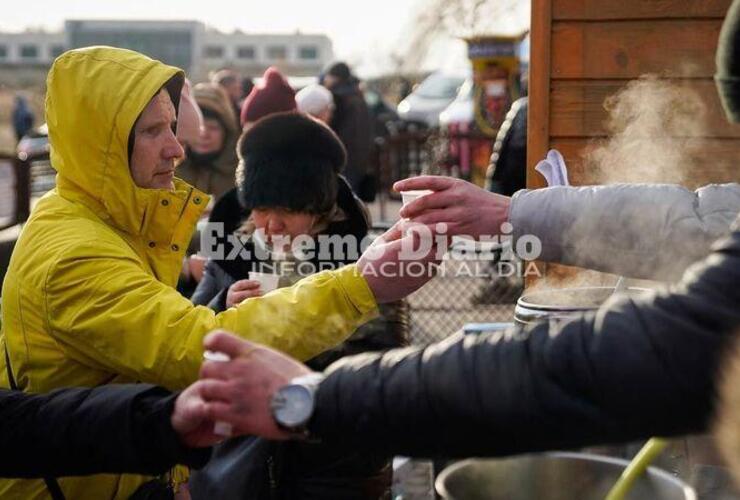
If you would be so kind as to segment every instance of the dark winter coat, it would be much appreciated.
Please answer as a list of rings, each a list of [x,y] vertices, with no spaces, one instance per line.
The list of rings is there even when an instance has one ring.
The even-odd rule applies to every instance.
[[[527,120],[528,98],[524,97],[514,102],[507,114],[504,122],[499,129],[494,145],[490,163],[487,173],[487,189],[492,192],[508,196],[512,196],[516,192],[526,187],[527,132]]]
[[[473,336],[404,353],[369,354],[342,360],[333,366],[317,393],[317,407],[309,430],[328,443],[335,442],[396,454],[456,456],[499,455],[627,441],[658,435],[667,436],[706,431],[714,410],[717,374],[724,350],[740,326],[740,219],[736,219],[731,236],[716,243],[709,257],[689,268],[680,282],[669,289],[642,298],[614,297],[597,311],[569,321],[544,323],[528,328]]]
[[[335,108],[330,125],[346,148],[347,152],[347,162],[344,173],[353,189],[365,201],[370,201],[373,193],[368,178],[372,141],[373,122],[358,81],[353,78],[347,82],[336,86],[331,89],[334,98]]]
[[[46,394],[29,394],[18,391],[0,390],[0,476],[26,478],[69,476],[110,473],[128,473],[150,475],[160,475],[178,463],[196,467],[202,466],[209,457],[210,449],[198,450],[188,449],[182,445],[170,422],[176,396],[161,388],[144,384],[132,385],[110,385],[93,388],[60,389]]]
[[[223,224],[223,234],[232,234],[239,228],[242,222],[249,214],[242,206],[239,200],[238,191],[235,186],[216,200],[208,219],[208,223]]]

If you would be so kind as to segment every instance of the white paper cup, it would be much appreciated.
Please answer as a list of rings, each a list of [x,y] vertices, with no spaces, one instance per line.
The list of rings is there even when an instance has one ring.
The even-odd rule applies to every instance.
[[[277,274],[256,272],[249,272],[249,279],[260,283],[260,288],[263,293],[267,293],[276,289],[277,289],[279,281],[279,275]]]
[[[231,424],[223,421],[216,421],[214,424],[214,434],[225,437],[231,437],[233,433],[233,428]],[[221,352],[205,350],[203,356],[205,360],[217,362],[226,362],[230,361],[230,357],[226,354]]]
[[[422,197],[429,194],[434,192],[431,190],[410,190],[408,191],[402,191],[400,192],[402,199],[402,205],[405,206],[418,198]],[[411,227],[407,227],[403,232],[404,236],[410,234]],[[405,219],[403,220],[407,221],[410,219]]]
[[[409,191],[402,191],[400,192],[402,199],[402,205],[405,206],[420,197],[433,193],[433,190],[411,190]]]
[[[233,435],[233,426],[229,423],[222,421],[216,421],[214,424],[214,431],[213,429],[214,434],[228,438]]]

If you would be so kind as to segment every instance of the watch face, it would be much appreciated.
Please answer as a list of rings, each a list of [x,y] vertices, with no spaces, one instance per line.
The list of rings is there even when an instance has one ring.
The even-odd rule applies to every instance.
[[[306,424],[311,416],[313,409],[313,395],[309,389],[303,386],[297,385],[289,385],[282,388],[278,391],[273,399],[272,405],[274,417],[281,426],[288,428],[295,428],[300,427]]]

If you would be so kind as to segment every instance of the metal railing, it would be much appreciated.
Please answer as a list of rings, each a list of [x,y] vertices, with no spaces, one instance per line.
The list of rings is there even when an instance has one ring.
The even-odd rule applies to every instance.
[[[28,218],[30,211],[30,171],[26,162],[12,155],[0,154],[0,229],[4,229],[23,222]]]

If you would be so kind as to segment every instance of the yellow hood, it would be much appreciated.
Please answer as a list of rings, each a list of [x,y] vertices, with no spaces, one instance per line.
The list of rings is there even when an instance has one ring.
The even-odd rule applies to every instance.
[[[154,95],[166,84],[175,105],[179,104],[179,95],[184,79],[183,71],[132,51],[109,47],[90,47],[66,52],[54,62],[47,79],[46,116],[48,124],[52,166],[58,173],[57,184],[60,194],[66,198],[82,202],[114,226],[130,234],[141,234],[161,195],[160,190],[138,188],[134,183],[129,169],[128,154],[129,135],[137,118]],[[176,183],[177,190],[189,188],[182,183]],[[93,79],[97,85],[88,84]]]

